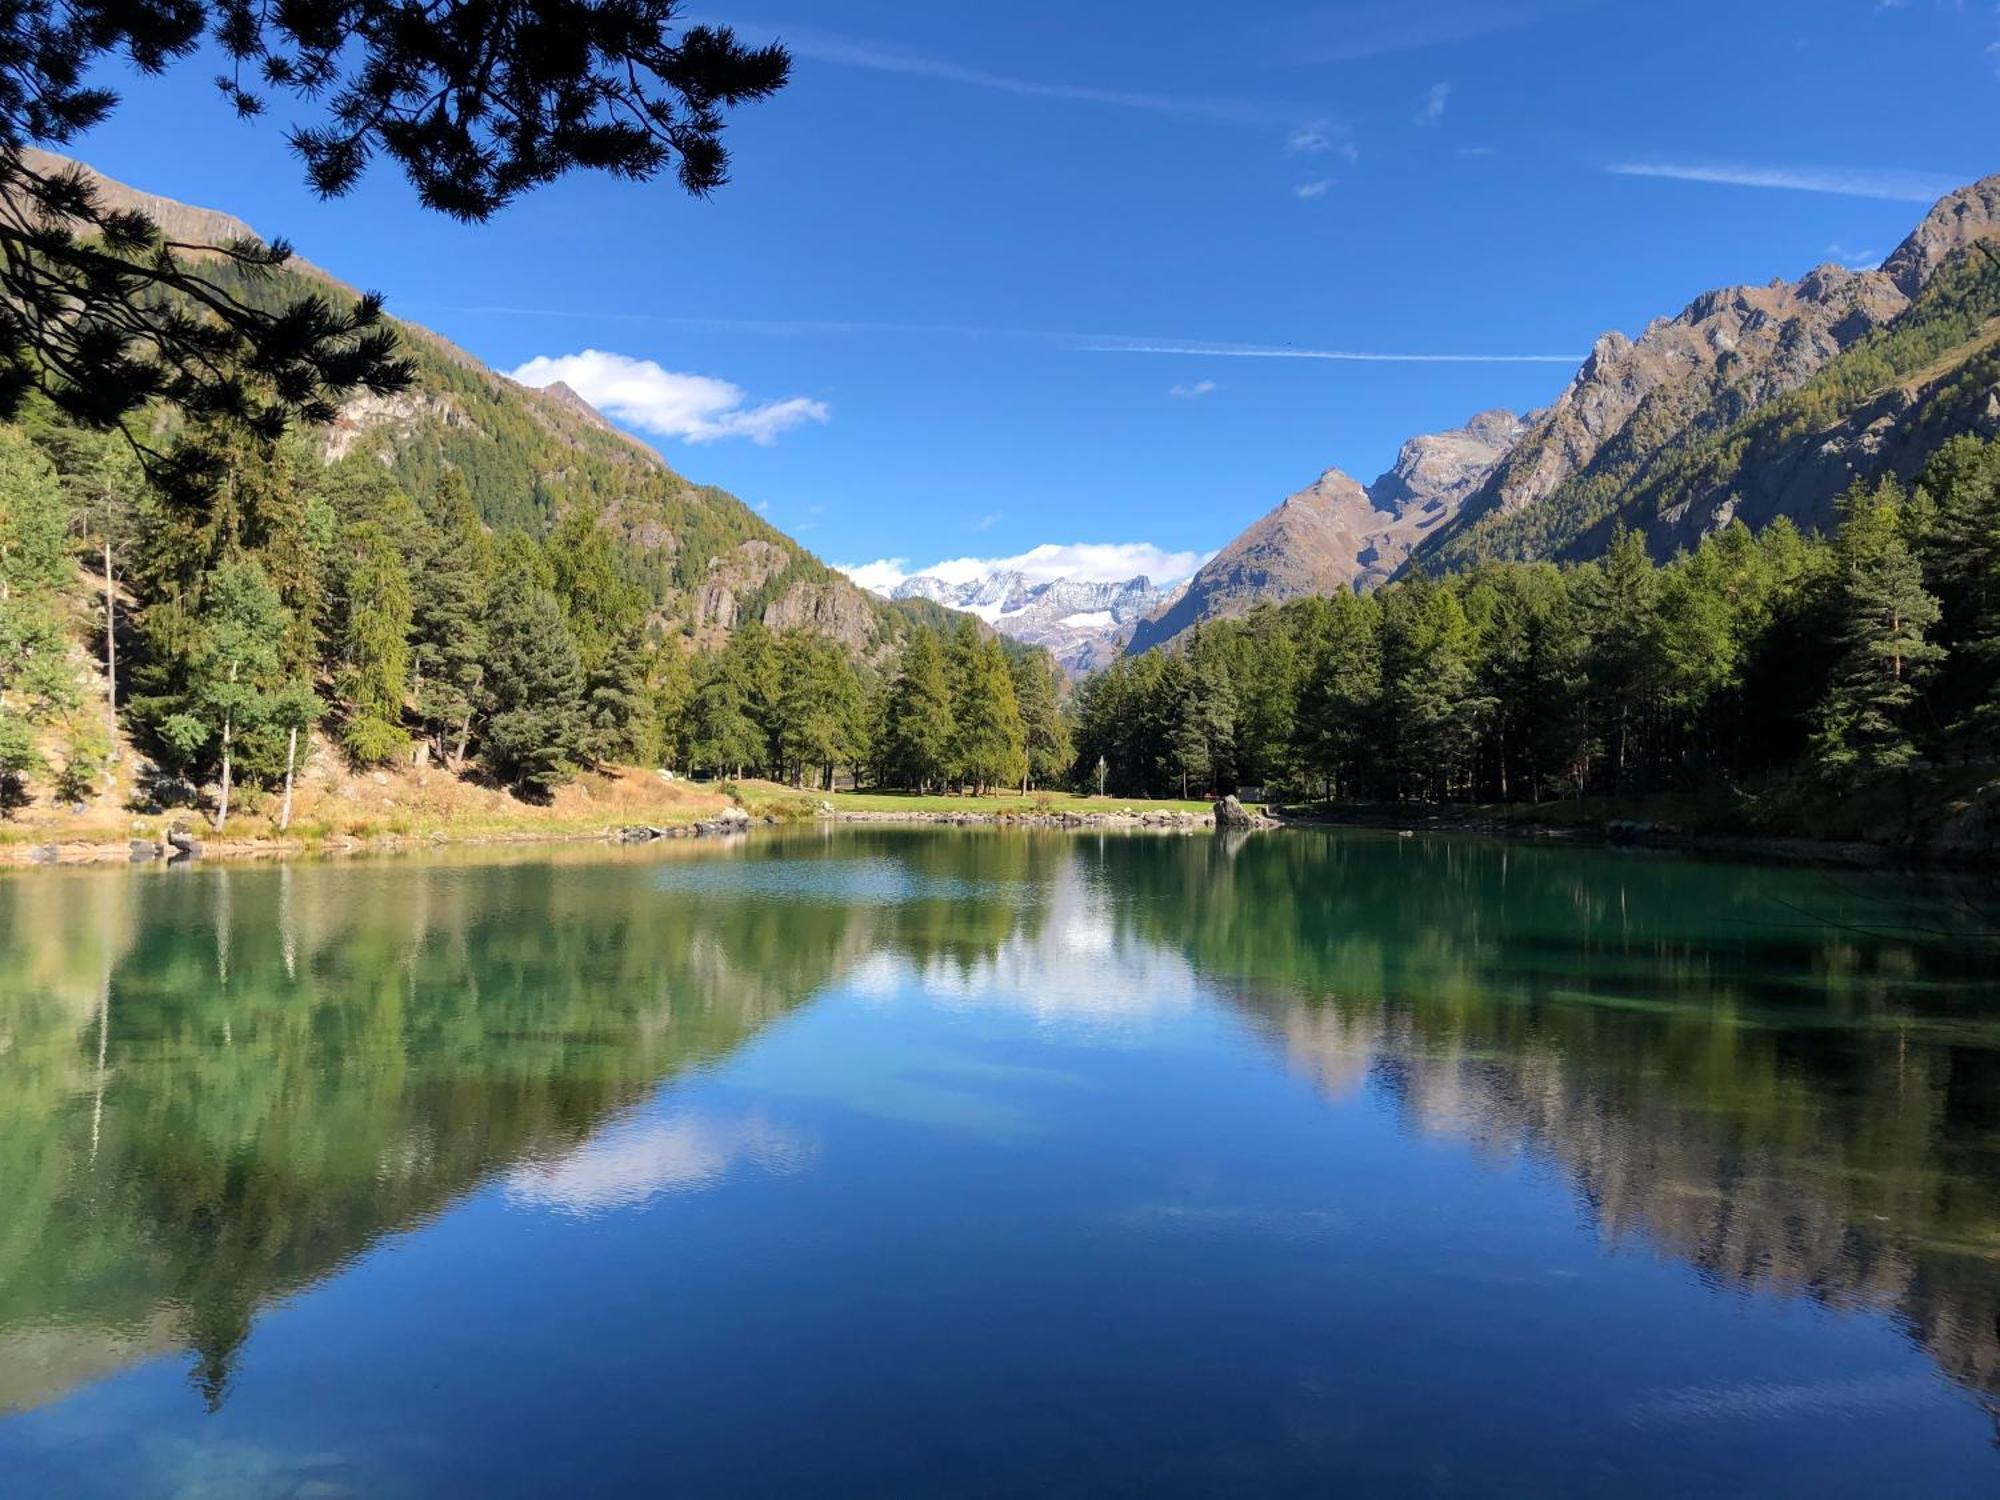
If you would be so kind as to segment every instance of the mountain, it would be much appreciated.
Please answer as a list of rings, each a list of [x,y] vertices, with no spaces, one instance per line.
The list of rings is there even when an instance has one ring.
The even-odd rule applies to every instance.
[[[464,472],[483,520],[496,531],[546,532],[560,516],[581,506],[619,538],[622,567],[646,592],[660,626],[710,646],[752,619],[776,631],[801,626],[831,637],[858,656],[879,660],[890,654],[916,621],[939,623],[939,611],[922,603],[890,604],[859,589],[727,492],[686,479],[649,445],[616,427],[566,385],[535,389],[518,384],[432,331],[391,318],[417,371],[413,387],[389,398],[357,394],[317,438],[328,462],[356,457],[379,462],[411,490],[432,486],[447,466]],[[111,206],[141,209],[183,244],[220,245],[256,236],[237,218],[140,191],[66,158],[31,152],[38,169],[75,165],[88,175]],[[277,275],[253,274],[218,259],[203,272],[241,300],[269,310],[310,291],[353,296],[353,288],[300,259]]]
[[[1518,442],[1452,521],[1419,545],[1416,561],[1438,572],[1493,558],[1594,556],[1619,520],[1645,532],[1660,557],[1739,516],[1754,528],[1784,514],[1811,530],[1830,524],[1833,500],[1859,472],[1911,472],[1945,435],[1905,442],[1933,403],[1955,387],[1987,335],[1980,268],[2000,234],[2000,175],[1945,196],[1879,269],[1857,271],[1825,264],[1794,281],[1705,292],[1674,317],[1654,320],[1636,341],[1608,332],[1556,401],[1533,417]],[[1775,437],[1765,414],[1785,410],[1784,437]],[[1818,399],[1794,400],[1811,387]]]
[[[1391,468],[1366,487],[1339,469],[1328,469],[1310,486],[1287,498],[1214,556],[1192,579],[1185,592],[1142,621],[1132,636],[1127,650],[1137,653],[1170,640],[1202,619],[1240,615],[1256,604],[1352,588],[1370,589],[1388,580],[1423,540],[1448,523],[1508,454],[1525,429],[1521,417],[1498,409],[1479,413],[1461,428],[1408,439]]]
[[[1065,670],[1078,675],[1101,667],[1118,654],[1142,619],[1178,597],[1182,589],[1161,590],[1143,575],[1112,583],[1063,578],[1033,584],[1017,570],[995,569],[965,582],[951,583],[931,574],[907,578],[895,586],[890,597],[898,601],[921,600],[973,614],[1002,634],[1024,644],[1046,647]]]
[[[1497,559],[1581,560],[1600,554],[1619,523],[1643,532],[1660,559],[1739,518],[1756,530],[1783,515],[1809,531],[1831,527],[1836,499],[1857,477],[1912,476],[1945,440],[1961,431],[2000,436],[2000,174],[1946,195],[1876,270],[1820,265],[1798,280],[1710,290],[1633,338],[1606,332],[1555,402],[1518,420],[1504,412],[1484,412],[1458,431],[1410,439],[1391,470],[1366,487],[1335,469],[1255,522],[1197,573],[1185,595],[1140,624],[1127,649],[1135,653],[1173,639],[1200,619],[1241,614],[1258,602],[1377,585],[1416,566],[1442,573]]]

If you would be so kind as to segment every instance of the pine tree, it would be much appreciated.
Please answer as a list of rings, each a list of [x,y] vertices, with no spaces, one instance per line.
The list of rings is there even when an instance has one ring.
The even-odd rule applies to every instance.
[[[585,676],[556,596],[516,549],[496,577],[488,620],[488,670],[484,687],[483,759],[496,778],[542,797],[573,777],[588,755],[583,742]]]
[[[1199,781],[1209,789],[1235,784],[1234,766],[1238,705],[1222,651],[1202,639],[1198,628],[1187,652],[1191,673],[1187,731],[1199,740]],[[1182,798],[1189,796],[1190,782],[1183,774]]]
[[[1374,600],[1343,592],[1330,597],[1317,623],[1317,640],[1301,685],[1293,732],[1293,757],[1326,798],[1354,797],[1363,791],[1366,773],[1376,759],[1369,744],[1381,689],[1381,660],[1378,636],[1380,608]]]
[[[746,768],[758,764],[767,750],[767,737],[751,711],[755,688],[751,675],[751,664],[746,655],[725,650],[710,666],[708,673],[695,694],[690,714],[689,759],[693,766],[710,768],[718,773],[740,778]]]
[[[425,521],[411,573],[413,640],[412,672],[415,679],[417,715],[438,756],[456,770],[463,764],[484,673],[487,650],[486,608],[494,563],[492,546],[481,525],[462,471],[449,469],[423,503]]]
[[[1656,709],[1664,655],[1659,638],[1658,579],[1643,536],[1620,525],[1614,532],[1604,561],[1584,573],[1581,590],[1591,644],[1589,669],[1595,723],[1602,738],[1612,785],[1622,787],[1632,775],[1646,770],[1647,736]]]
[[[811,632],[800,630],[787,633],[779,643],[784,685],[777,712],[782,767],[795,785],[803,785],[809,772],[829,790],[837,765],[858,763],[865,755],[864,696],[852,666],[837,644]]]
[[[643,625],[644,601],[638,589],[621,574],[613,538],[588,511],[578,507],[562,517],[543,546],[553,574],[553,590],[561,603],[586,674],[597,674],[614,653],[629,650],[633,634]]]
[[[952,691],[943,644],[935,631],[919,627],[907,642],[887,704],[884,731],[884,760],[892,775],[919,793],[942,784],[950,773],[955,726]]]
[[[955,730],[952,757],[956,774],[977,796],[994,787],[1018,783],[1025,770],[1025,734],[1005,654],[996,640],[980,640],[967,622],[960,635],[971,633],[970,647],[961,653],[955,641],[954,648],[962,674],[954,697]]]
[[[339,687],[347,705],[341,743],[357,766],[381,765],[395,758],[409,743],[401,719],[409,686],[413,616],[411,587],[401,554],[383,524],[369,519],[349,526],[340,539],[339,585],[342,591]]]
[[[1820,710],[1812,755],[1823,775],[1843,779],[1905,767],[1916,757],[1909,723],[1921,682],[1934,671],[1944,651],[1926,638],[1941,616],[1937,601],[1924,589],[1921,569],[1903,533],[1900,490],[1891,479],[1870,490],[1857,485],[1841,501],[1842,520],[1835,543],[1838,566],[1838,661],[1832,687]]]
[[[1036,651],[1023,654],[1012,663],[1011,673],[1024,736],[1024,792],[1034,786],[1052,784],[1068,771],[1075,752],[1059,700],[1060,681],[1058,668],[1046,652]]]
[[[1398,800],[1417,792],[1440,799],[1448,798],[1469,762],[1478,711],[1484,706],[1473,691],[1474,643],[1471,626],[1453,590],[1419,575],[1392,596],[1383,613],[1380,715],[1384,749]]]

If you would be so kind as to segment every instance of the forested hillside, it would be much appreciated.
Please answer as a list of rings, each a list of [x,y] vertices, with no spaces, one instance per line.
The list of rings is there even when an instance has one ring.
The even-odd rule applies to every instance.
[[[1364,596],[1347,590],[1199,625],[1172,647],[1121,661],[1078,690],[1074,729],[1079,780],[1103,770],[1109,788],[1126,796],[1251,783],[1331,800],[1448,803],[1706,792],[1786,798],[1848,795],[1899,782],[1899,772],[1965,766],[1975,782],[2000,746],[2000,446],[1962,435],[1943,444],[1909,489],[1892,477],[1849,487],[1831,538],[1811,538],[1782,516],[1757,534],[1739,519],[1659,566],[1639,531],[1616,531],[1604,557],[1579,564],[1491,562],[1439,580],[1420,574]]]
[[[351,770],[432,765],[540,799],[587,768],[638,765],[762,772],[801,782],[869,762],[890,672],[908,641],[963,626],[959,654],[1042,680],[1046,660],[1002,648],[982,626],[922,599],[889,604],[854,588],[728,493],[691,483],[564,388],[528,390],[417,326],[395,325],[415,377],[404,392],[348,399],[332,423],[266,439],[236,423],[153,412],[135,434],[157,456],[195,444],[220,459],[218,484],[199,494],[162,484],[126,435],[88,430],[37,397],[0,436],[0,800],[81,809],[111,788],[113,762],[127,755],[122,794],[135,807],[200,804],[218,826],[253,802],[284,828],[301,768],[330,755]],[[304,292],[352,295],[312,266],[250,270],[220,254],[200,262],[215,294],[276,313]],[[145,196],[96,178],[107,205],[143,210],[195,245],[226,243],[247,231],[227,217]],[[978,781],[1020,782],[1029,768],[1017,716],[995,750],[966,761]]]

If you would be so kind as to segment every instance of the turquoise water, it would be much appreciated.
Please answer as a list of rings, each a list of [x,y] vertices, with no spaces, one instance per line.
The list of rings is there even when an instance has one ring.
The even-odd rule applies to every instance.
[[[2000,1489],[2000,904],[1982,884],[1706,863],[1667,856],[1345,832],[1178,838],[849,828],[702,845],[293,866],[38,872],[0,880],[0,1495],[1044,1494],[1987,1495]]]

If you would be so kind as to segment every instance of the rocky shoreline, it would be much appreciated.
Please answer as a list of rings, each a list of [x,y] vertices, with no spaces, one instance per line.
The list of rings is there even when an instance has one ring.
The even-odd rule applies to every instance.
[[[1210,814],[1168,810],[1092,812],[1017,810],[976,811],[948,810],[842,810],[822,801],[815,816],[819,822],[921,826],[1038,828],[1087,831],[1137,829],[1190,832],[1221,827],[1231,829],[1271,829],[1284,826],[1280,819],[1247,811],[1233,796],[1220,800]]]

